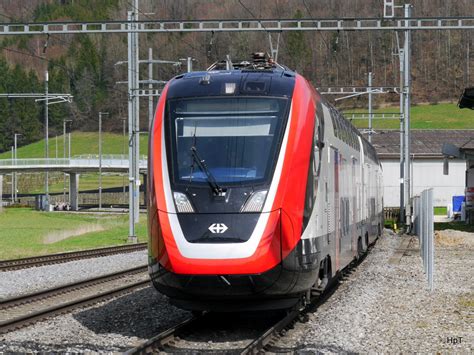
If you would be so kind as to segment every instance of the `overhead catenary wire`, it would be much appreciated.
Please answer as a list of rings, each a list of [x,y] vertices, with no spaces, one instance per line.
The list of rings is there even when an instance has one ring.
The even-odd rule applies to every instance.
[[[28,56],[37,59],[42,60],[46,62],[53,67],[57,67],[63,70],[69,79],[69,80],[73,80],[76,78],[70,73],[70,69],[68,67],[58,63],[50,60],[45,57],[41,56],[31,53],[21,51],[3,46],[5,47],[0,47],[0,50],[16,53],[22,55]],[[119,93],[124,95],[128,95],[128,92],[114,87],[109,88]],[[77,106],[76,108],[76,112],[82,115],[86,115],[88,113],[81,111]]]
[[[304,6],[307,12],[311,19],[314,19],[314,17],[311,12],[305,0],[302,0]],[[320,36],[326,47],[327,48],[329,48],[329,45],[325,39],[323,35],[323,33],[321,33],[321,36]],[[317,22],[313,21],[314,24],[317,24],[315,23]],[[319,33],[319,31],[316,31],[316,33]]]
[[[246,6],[245,6],[241,0],[237,0],[240,5],[256,20],[257,20],[260,25],[264,28],[266,32],[270,32],[268,30],[263,24],[259,18],[255,16],[251,10]]]
[[[258,22],[267,33],[268,34],[271,36],[272,32],[275,33],[274,31],[269,31],[261,21],[248,7],[243,4],[242,0],[237,0],[238,2],[252,17],[253,18],[258,21]],[[281,39],[281,43],[284,45],[282,46],[286,46],[285,43],[283,36],[282,35],[280,39],[279,37],[279,42]]]
[[[150,20],[155,21],[157,20],[153,18],[148,14],[144,12],[129,1],[127,1],[127,4],[144,16]],[[184,43],[194,50],[198,52],[202,52],[203,51],[202,47],[201,49],[199,49],[191,43],[190,42],[185,40],[182,38],[179,40]]]

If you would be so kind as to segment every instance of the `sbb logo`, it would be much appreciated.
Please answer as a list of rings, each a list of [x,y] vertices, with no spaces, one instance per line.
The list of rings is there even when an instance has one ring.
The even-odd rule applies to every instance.
[[[221,223],[214,223],[208,228],[211,233],[216,234],[221,234],[225,232],[228,228],[225,224]]]

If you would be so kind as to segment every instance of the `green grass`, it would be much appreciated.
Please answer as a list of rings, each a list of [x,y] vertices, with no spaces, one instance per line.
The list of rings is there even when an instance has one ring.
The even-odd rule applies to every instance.
[[[52,213],[40,212],[25,208],[6,208],[0,214],[0,259],[10,259],[38,255],[102,247],[123,244],[127,243],[128,233],[128,215],[98,215],[78,213]],[[105,230],[92,232],[74,236],[49,244],[44,243],[44,238],[51,233],[67,230],[76,231],[89,225],[99,225]],[[135,229],[140,242],[146,241],[147,228],[145,219],[143,216]]]
[[[385,219],[384,224],[384,228],[392,229],[393,231],[394,227],[395,223],[396,223],[398,222],[394,219]]]
[[[455,103],[450,104],[424,105],[413,106],[411,110],[411,129],[474,129],[474,114],[472,110],[463,109],[459,109]],[[399,120],[387,119],[377,119],[373,121],[373,129],[399,129]],[[374,110],[374,113],[388,113],[399,112],[399,106],[387,107]],[[351,122],[357,127],[362,128],[368,128],[368,120],[361,120],[355,119]],[[354,110],[348,109],[344,112],[362,112],[366,113],[367,109],[358,109]]]
[[[434,215],[442,215],[447,216],[447,207],[434,207]]]
[[[71,135],[71,155],[82,155],[86,154],[97,155],[99,151],[98,132],[73,132]],[[108,133],[103,133],[102,138],[102,152],[104,155],[109,154],[122,154],[124,150],[124,140],[122,134]],[[44,158],[45,154],[45,140],[43,140],[24,146],[18,148],[17,155],[19,159],[34,158]],[[140,137],[140,154],[147,155],[147,150],[148,136],[143,133]],[[56,137],[50,137],[49,142],[49,155],[52,159],[56,157]],[[57,137],[58,155],[59,159],[63,157],[63,150],[64,138],[62,135]],[[0,159],[11,159],[11,151],[0,153]],[[125,154],[128,155],[128,144],[125,140]],[[125,139],[128,140],[127,136]]]
[[[434,229],[437,230],[444,230],[449,229],[461,231],[470,232],[474,233],[474,225],[469,225],[464,222],[458,222],[452,222],[434,223]]]

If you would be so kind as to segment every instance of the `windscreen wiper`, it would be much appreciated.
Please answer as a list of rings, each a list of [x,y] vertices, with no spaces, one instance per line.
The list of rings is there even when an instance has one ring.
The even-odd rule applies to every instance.
[[[225,194],[225,192],[217,183],[215,178],[208,168],[206,164],[204,159],[203,161],[200,157],[196,147],[193,145],[191,148],[192,157],[202,171],[206,174],[207,178],[207,181],[211,187],[212,191],[218,196],[221,196]]]

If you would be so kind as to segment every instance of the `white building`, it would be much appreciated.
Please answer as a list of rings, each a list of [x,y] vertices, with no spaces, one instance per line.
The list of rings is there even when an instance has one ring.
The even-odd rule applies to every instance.
[[[441,152],[443,143],[450,143],[460,147],[470,142],[474,142],[474,130],[412,130],[411,138],[412,166],[412,194],[416,195],[426,188],[434,188],[434,206],[446,206],[452,202],[452,196],[465,195],[466,177],[466,160],[451,159],[449,163],[449,175],[443,175],[443,156]],[[372,137],[372,141],[376,149],[382,164],[384,181],[384,207],[400,207],[400,167],[399,154],[400,132],[394,130],[376,131]]]

